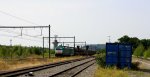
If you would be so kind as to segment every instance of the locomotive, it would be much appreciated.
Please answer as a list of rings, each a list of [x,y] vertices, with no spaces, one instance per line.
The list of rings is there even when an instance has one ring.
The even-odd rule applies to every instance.
[[[74,48],[72,47],[64,46],[60,45],[56,47],[55,50],[55,56],[70,56],[74,55]]]
[[[89,55],[93,55],[97,52],[96,51],[88,50],[89,46],[86,46],[86,49],[81,49],[78,45],[77,48],[73,49],[75,48],[71,47],[59,45],[59,47],[58,45],[55,49],[55,56],[67,56],[80,55],[88,56]]]

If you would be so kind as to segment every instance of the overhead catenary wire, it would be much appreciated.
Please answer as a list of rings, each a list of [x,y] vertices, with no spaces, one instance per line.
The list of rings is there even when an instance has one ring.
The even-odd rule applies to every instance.
[[[31,21],[25,19],[11,14],[3,11],[1,10],[0,9],[0,13],[10,16],[19,20],[21,20],[31,24],[38,25],[34,27],[40,27],[39,24],[37,24]],[[22,30],[24,29],[21,27],[16,26],[16,27],[21,28],[21,35],[19,36],[25,35],[31,37],[36,37],[37,39],[37,36],[33,36],[25,34],[23,34]],[[0,25],[2,27],[7,27],[5,28],[9,27],[13,27],[11,26],[4,26]],[[22,27],[28,28],[30,26],[24,26]],[[41,34],[40,34],[42,37],[42,31],[41,29]],[[42,27],[47,27],[45,26],[44,26]],[[17,33],[16,31],[15,33]],[[7,30],[7,32],[8,32],[8,31]],[[9,31],[9,33],[10,33],[10,32]],[[16,37],[17,37],[17,36],[16,35]]]
[[[48,28],[50,26],[18,26],[20,25],[16,26],[10,26],[6,25],[8,26],[2,26],[1,24],[0,28],[35,28],[33,29],[38,28]]]
[[[41,33],[40,31],[41,34],[40,35],[42,36],[43,32],[42,34],[43,28],[49,28],[50,28],[50,24],[49,26],[0,26],[0,30],[4,29],[2,30],[7,29],[17,29],[15,28],[20,29],[21,29],[21,33],[19,32],[20,35],[18,36],[22,36],[23,35],[23,31],[22,31],[25,27],[25,30],[31,28],[35,29],[36,28],[40,28]],[[24,34],[24,35],[32,37],[37,38],[37,36],[31,36],[32,32],[30,35]],[[5,32],[12,33],[14,31],[6,30],[5,31]],[[8,34],[7,37],[13,37],[15,36],[10,36]],[[27,40],[35,41],[36,40],[26,39]],[[40,39],[44,37],[45,36],[41,37],[41,38]],[[18,35],[18,32],[14,32],[17,33]],[[5,36],[6,36],[6,35],[2,35]],[[17,35],[16,37],[18,37]],[[42,40],[41,42],[43,42]],[[50,30],[51,29],[49,29],[49,30]],[[50,31],[49,32],[50,34]],[[21,37],[21,39],[22,39],[22,38]],[[23,39],[24,39],[24,38],[23,37]],[[49,49],[50,49],[50,48],[49,47]],[[49,57],[50,57],[50,56],[49,55]]]
[[[7,33],[11,33],[20,34],[16,36],[12,36],[15,37],[22,36],[23,35],[31,37],[36,38],[42,39],[42,37],[35,36],[27,35],[29,34],[25,34],[22,32],[22,28],[21,30],[21,34],[17,32],[12,31],[3,29],[0,29],[0,31],[7,32]]]
[[[21,20],[25,22],[39,26],[39,24],[33,22],[23,18],[13,15],[9,13],[5,12],[1,10],[0,9],[0,13],[10,16],[16,19]]]
[[[19,37],[9,36],[11,35],[0,34],[1,36],[10,37],[14,37],[15,38],[27,40],[39,42],[44,42],[39,40],[34,40],[25,38]]]

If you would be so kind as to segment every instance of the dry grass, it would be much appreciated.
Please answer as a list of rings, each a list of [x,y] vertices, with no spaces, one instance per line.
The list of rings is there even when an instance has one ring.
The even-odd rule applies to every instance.
[[[119,70],[121,69],[111,68],[104,68],[98,67],[95,73],[95,77],[150,77],[150,70],[149,66],[143,65],[145,64],[140,63],[139,68],[139,70],[135,70],[123,69]],[[138,58],[133,57],[132,59],[133,63],[136,62],[137,62]]]
[[[7,66],[7,62],[6,64],[5,62],[1,60],[0,63],[0,70],[6,70],[10,68],[8,64]]]
[[[17,60],[16,59],[10,60],[6,60],[0,59],[0,71],[13,70],[21,68],[30,67],[39,65],[48,64],[49,63],[62,61],[74,59],[79,58],[83,57],[82,56],[78,56],[66,57],[61,57],[57,58],[59,57],[55,57],[48,59],[44,59],[37,57],[36,59],[35,56],[33,57],[29,57],[25,59]]]
[[[128,77],[128,75],[126,71],[117,69],[115,67],[113,68],[104,68],[98,67],[95,74],[95,77]]]

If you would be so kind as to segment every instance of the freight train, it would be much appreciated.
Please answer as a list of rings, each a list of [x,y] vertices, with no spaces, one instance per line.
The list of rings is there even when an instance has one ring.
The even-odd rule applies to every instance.
[[[88,48],[90,47],[86,46],[86,49],[81,49],[78,45],[77,48],[73,49],[75,48],[71,47],[59,45],[59,47],[58,45],[55,49],[55,56],[69,56],[78,55],[82,55],[86,56],[93,55],[97,52],[96,51],[88,50]]]

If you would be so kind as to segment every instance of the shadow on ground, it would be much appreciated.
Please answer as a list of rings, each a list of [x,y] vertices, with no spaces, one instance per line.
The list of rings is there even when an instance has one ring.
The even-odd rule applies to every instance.
[[[150,73],[150,69],[139,69],[139,71],[146,72],[146,73]]]

